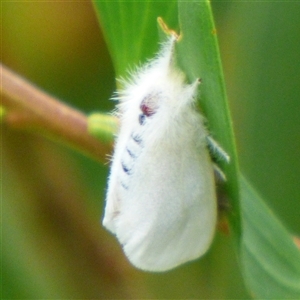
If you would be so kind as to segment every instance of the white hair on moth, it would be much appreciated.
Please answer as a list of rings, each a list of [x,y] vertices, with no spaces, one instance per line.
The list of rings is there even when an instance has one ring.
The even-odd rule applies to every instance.
[[[207,133],[203,123],[203,118],[195,109],[194,104],[199,83],[198,78],[193,84],[186,84],[184,74],[175,66],[174,55],[175,35],[171,35],[154,59],[150,61],[131,74],[131,79],[123,82],[124,87],[116,96],[119,102],[117,109],[120,120],[120,129],[116,139],[108,185],[103,225],[116,236],[130,262],[138,268],[150,271],[165,271],[201,256],[208,250],[214,235],[217,216],[217,205],[213,165],[206,144]]]

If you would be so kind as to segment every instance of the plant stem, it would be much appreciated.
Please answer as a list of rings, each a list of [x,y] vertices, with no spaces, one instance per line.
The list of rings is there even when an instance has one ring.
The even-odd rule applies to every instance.
[[[111,145],[103,143],[90,135],[87,129],[87,117],[82,113],[64,104],[60,101],[48,95],[27,81],[15,74],[2,64],[0,64],[1,76],[1,89],[0,87],[2,105],[7,109],[4,119],[4,122],[11,127],[25,129],[34,129],[62,142],[66,143],[84,153],[101,162],[105,161],[105,155],[111,151]]]

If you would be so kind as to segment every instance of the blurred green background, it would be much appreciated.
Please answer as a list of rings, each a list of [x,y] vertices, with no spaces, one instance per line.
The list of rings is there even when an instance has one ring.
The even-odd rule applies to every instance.
[[[107,168],[63,146],[34,134],[2,126],[2,280],[2,299],[34,299],[49,298],[54,299],[155,298],[242,299],[250,297],[245,289],[230,237],[218,232],[211,250],[205,257],[168,273],[156,274],[140,272],[129,265],[116,240],[101,227],[100,220],[103,213]],[[228,93],[242,171],[288,229],[296,235],[300,235],[300,189],[298,184],[300,176],[300,84],[300,2],[221,2],[212,2]],[[109,111],[115,106],[109,99],[115,88],[115,77],[110,57],[104,41],[91,2],[2,2],[2,62],[49,93],[87,113],[95,111]]]

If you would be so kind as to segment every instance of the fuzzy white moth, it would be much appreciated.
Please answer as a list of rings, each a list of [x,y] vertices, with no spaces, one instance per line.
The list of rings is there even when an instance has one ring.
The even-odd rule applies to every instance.
[[[120,119],[120,129],[116,141],[109,180],[103,225],[117,237],[131,263],[138,268],[150,271],[166,271],[186,262],[197,258],[207,251],[212,241],[216,225],[217,206],[213,166],[206,143],[207,132],[203,124],[203,117],[194,109],[199,79],[190,85],[186,84],[184,74],[174,66],[174,46],[176,38],[173,34],[162,47],[157,57],[133,74],[132,79],[118,95],[118,115]]]

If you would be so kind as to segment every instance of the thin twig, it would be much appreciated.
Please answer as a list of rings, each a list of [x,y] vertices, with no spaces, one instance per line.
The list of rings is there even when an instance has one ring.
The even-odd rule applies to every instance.
[[[102,143],[88,133],[87,126],[87,117],[82,113],[64,104],[60,101],[48,95],[27,81],[15,74],[2,64],[0,64],[1,72],[1,97],[2,104],[7,110],[4,121],[8,125],[16,128],[29,129],[34,129],[51,136],[51,137],[66,143],[99,161],[103,162],[107,153],[111,152],[111,145]]]

